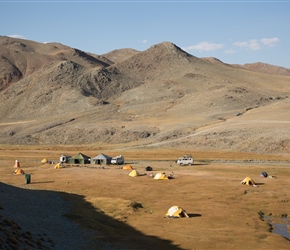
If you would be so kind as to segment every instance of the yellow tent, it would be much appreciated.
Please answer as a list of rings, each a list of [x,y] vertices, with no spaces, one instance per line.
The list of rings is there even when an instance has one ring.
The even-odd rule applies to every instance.
[[[25,173],[21,168],[17,168],[14,172],[15,175],[19,175],[20,174],[24,175]]]
[[[45,157],[41,162],[41,163],[45,163],[43,164],[48,163],[48,161]]]
[[[189,217],[184,209],[180,207],[176,206],[172,206],[168,211],[165,216],[169,218],[178,218],[185,217],[189,218]]]
[[[135,170],[132,170],[129,174],[129,176],[134,177],[141,175]]]
[[[64,165],[61,163],[59,163],[55,165],[54,169],[64,168]]]
[[[155,173],[154,179],[159,180],[168,180],[168,177],[163,173],[157,173],[156,175]]]
[[[133,170],[133,167],[130,165],[126,165],[122,167],[122,169],[127,170]]]
[[[253,185],[254,187],[255,183],[250,177],[246,177],[242,182],[241,180],[241,184],[246,185],[250,185],[248,186]]]

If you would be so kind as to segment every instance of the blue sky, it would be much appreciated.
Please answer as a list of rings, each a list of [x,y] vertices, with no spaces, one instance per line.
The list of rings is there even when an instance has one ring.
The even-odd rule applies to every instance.
[[[131,0],[126,1],[116,0],[99,1],[35,0],[28,1],[0,0],[0,35],[17,37],[40,42],[58,42],[71,47],[100,55],[116,49],[129,48],[144,51],[153,45],[166,41],[172,42],[194,56],[199,57],[215,57],[224,62],[241,64],[259,62],[290,68],[290,0],[280,1],[239,0],[209,1],[161,1]]]

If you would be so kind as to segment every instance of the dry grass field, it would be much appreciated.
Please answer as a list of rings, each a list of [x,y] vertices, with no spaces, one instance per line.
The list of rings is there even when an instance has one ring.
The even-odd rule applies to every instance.
[[[36,190],[42,190],[45,199],[46,191],[58,192],[67,202],[72,202],[72,206],[65,216],[77,223],[82,227],[90,230],[89,239],[94,242],[95,249],[250,249],[289,249],[289,223],[288,216],[290,212],[289,199],[290,175],[289,170],[290,158],[285,157],[281,162],[281,157],[272,155],[262,155],[219,152],[186,152],[193,155],[196,163],[192,166],[177,166],[174,161],[181,154],[185,154],[185,150],[175,151],[171,149],[149,150],[129,150],[122,152],[127,163],[131,164],[138,172],[145,175],[134,177],[129,176],[129,170],[123,170],[116,166],[67,165],[61,169],[54,169],[54,164],[42,164],[41,160],[45,158],[56,161],[62,153],[73,155],[81,148],[67,148],[65,152],[61,149],[56,147],[37,149],[33,147],[24,147],[20,148],[4,147],[0,152],[0,170],[1,182],[16,187],[29,191]],[[173,204],[185,209],[190,218],[171,219],[163,217]],[[269,216],[274,224],[288,224],[288,232],[284,230],[288,239],[278,234],[272,233],[269,222],[262,218],[261,214]],[[148,166],[152,166],[154,173],[164,172],[168,175],[173,172],[175,178],[170,180],[153,180],[144,169]],[[27,173],[31,173],[31,183],[26,185],[24,175],[13,175],[13,166],[16,159],[20,160],[20,166]],[[258,185],[258,187],[245,186],[239,183],[247,176],[251,177]],[[101,151],[91,151],[84,148],[83,153],[92,157],[98,155]],[[277,178],[260,178],[260,172],[264,171]],[[103,150],[105,154],[114,155],[115,151]],[[0,206],[5,210],[5,204],[1,198]],[[22,214],[32,219],[33,215]]]

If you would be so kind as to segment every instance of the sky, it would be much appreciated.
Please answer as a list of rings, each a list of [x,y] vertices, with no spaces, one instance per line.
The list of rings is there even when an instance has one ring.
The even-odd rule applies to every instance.
[[[81,1],[71,0],[33,0],[29,1],[21,0],[0,0],[0,35],[21,38],[43,43],[52,42],[57,42],[83,51],[101,55],[116,49],[129,48],[140,51],[144,51],[154,45],[164,42],[171,42],[196,57],[214,57],[226,63],[235,64],[242,64],[260,62],[290,68],[290,0],[279,1],[259,0],[229,0],[219,1],[161,0],[129,0],[125,1],[119,0],[111,1],[85,0]]]

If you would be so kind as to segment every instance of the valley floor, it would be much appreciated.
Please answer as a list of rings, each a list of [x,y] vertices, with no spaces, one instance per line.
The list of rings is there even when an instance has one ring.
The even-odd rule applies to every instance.
[[[129,177],[130,170],[122,170],[119,166],[83,165],[68,165],[60,169],[54,169],[55,164],[42,164],[41,160],[45,157],[56,160],[64,152],[59,150],[33,150],[1,149],[0,154],[0,166],[1,186],[9,187],[11,194],[4,196],[1,187],[0,215],[2,219],[9,214],[9,220],[19,224],[21,229],[41,238],[43,248],[61,249],[60,236],[65,233],[72,239],[68,242],[73,243],[73,238],[80,237],[90,248],[101,249],[248,249],[289,249],[290,224],[288,216],[290,212],[290,174],[288,161],[279,162],[279,157],[265,156],[253,160],[253,155],[228,154],[230,159],[226,160],[226,154],[211,151],[209,159],[198,153],[199,158],[193,166],[177,166],[173,159],[165,159],[170,151],[133,152],[127,152],[127,162],[142,175],[135,177]],[[185,209],[190,218],[170,219],[164,217],[168,210],[173,204]],[[51,229],[58,225],[56,214],[65,215],[64,224],[70,221],[72,234],[60,230],[52,234]],[[20,161],[20,166],[25,172],[31,174],[31,183],[26,185],[24,175],[15,175],[13,166],[16,159]],[[174,178],[169,180],[155,180],[147,175],[159,172],[169,174],[173,173]],[[279,234],[271,233],[269,223],[265,218],[270,218],[271,222],[284,227],[282,231],[284,237]],[[246,177],[250,177],[256,182],[258,187],[246,186],[240,183]],[[13,204],[10,197],[15,196],[17,191],[27,199],[15,199]],[[277,178],[261,178],[260,173],[264,171]],[[47,203],[47,209],[39,213],[36,207]],[[55,202],[61,203],[64,199],[67,205],[58,211],[59,207]],[[15,213],[6,213],[10,206],[14,206]],[[46,202],[33,202],[33,196]],[[151,166],[154,171],[145,171],[146,166]],[[34,226],[43,223],[46,227],[38,227]],[[0,243],[4,243],[2,234]],[[68,230],[66,225],[63,230]],[[74,249],[79,249],[76,244]]]

